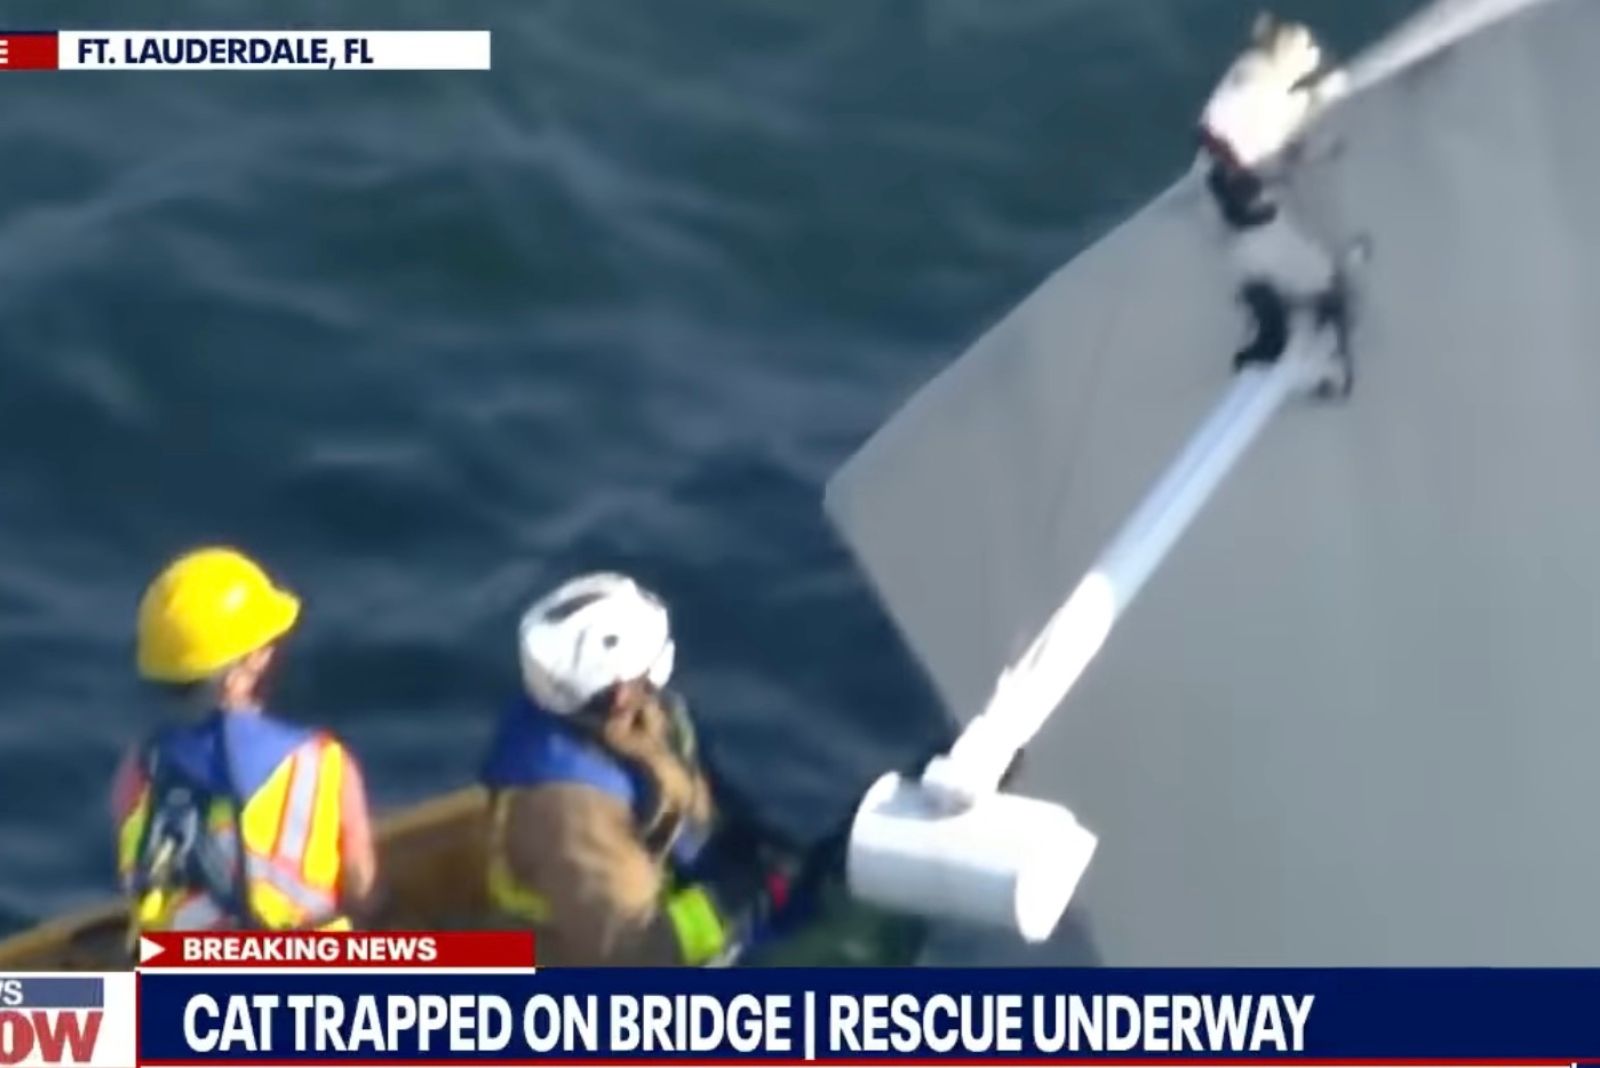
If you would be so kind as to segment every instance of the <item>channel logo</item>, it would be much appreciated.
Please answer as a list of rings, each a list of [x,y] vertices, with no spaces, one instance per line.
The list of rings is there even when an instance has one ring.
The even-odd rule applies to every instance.
[[[105,985],[101,977],[26,977],[0,977],[0,1066],[85,1065],[93,1064],[105,1013]]]

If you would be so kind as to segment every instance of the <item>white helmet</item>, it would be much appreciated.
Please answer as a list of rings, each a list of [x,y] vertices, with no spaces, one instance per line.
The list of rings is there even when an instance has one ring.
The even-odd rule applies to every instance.
[[[657,687],[664,687],[672,675],[675,652],[666,608],[658,598],[626,576],[613,573],[597,573],[571,579],[531,606],[520,623],[520,659],[528,695],[543,709],[557,715],[572,715],[616,683],[646,678]]]

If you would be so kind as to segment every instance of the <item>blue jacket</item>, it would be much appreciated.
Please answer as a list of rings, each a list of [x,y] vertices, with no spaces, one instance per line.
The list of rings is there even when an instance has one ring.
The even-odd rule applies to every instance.
[[[588,786],[625,802],[641,824],[653,810],[656,799],[653,784],[634,767],[610,753],[605,747],[563,718],[547,712],[523,696],[511,704],[502,716],[480,774],[480,782],[490,790],[524,789],[547,785],[574,784]],[[673,842],[671,859],[681,872],[693,864],[701,850],[703,838],[686,826]]]

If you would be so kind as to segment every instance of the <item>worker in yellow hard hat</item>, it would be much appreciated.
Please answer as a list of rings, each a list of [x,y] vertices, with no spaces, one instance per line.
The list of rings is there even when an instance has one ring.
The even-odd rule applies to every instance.
[[[341,929],[374,887],[376,861],[365,788],[357,761],[332,735],[277,719],[263,709],[263,688],[279,644],[299,618],[299,600],[276,586],[258,564],[231,548],[203,548],[177,557],[149,586],[138,609],[137,666],[141,677],[166,689],[195,714],[157,731],[126,754],[113,786],[119,872],[132,901],[132,929]]]

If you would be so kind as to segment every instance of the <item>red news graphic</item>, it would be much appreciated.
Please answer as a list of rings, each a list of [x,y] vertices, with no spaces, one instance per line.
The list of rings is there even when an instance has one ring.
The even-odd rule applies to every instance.
[[[0,979],[0,1067],[21,1064],[80,1064],[92,1061],[99,1038],[104,1012],[104,981],[97,977],[22,976]]]
[[[535,965],[534,938],[530,932],[281,932],[153,933],[141,937],[140,968],[219,968],[307,968],[530,969]]]
[[[52,70],[58,68],[58,52],[57,35],[53,32],[0,32],[0,70]]]

